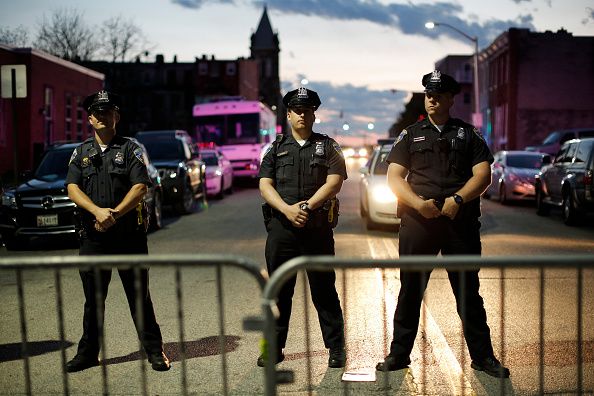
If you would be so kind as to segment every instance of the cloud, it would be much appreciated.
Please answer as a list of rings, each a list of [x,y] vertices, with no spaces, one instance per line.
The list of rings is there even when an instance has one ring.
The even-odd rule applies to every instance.
[[[403,109],[409,93],[404,91],[378,90],[373,90],[364,86],[346,85],[336,85],[326,81],[310,81],[308,88],[312,89],[320,95],[322,103],[316,114],[323,122],[316,125],[315,130],[333,136],[337,134],[349,136],[360,136],[370,133],[367,126],[368,122],[373,122],[376,126],[371,133],[383,137],[387,137],[389,128],[396,120]],[[283,93],[295,88],[297,86],[291,81],[282,81],[282,87]],[[351,127],[347,133],[342,130],[342,126],[346,121]],[[304,76],[298,76],[298,81]]]
[[[513,19],[501,20],[493,18],[482,22],[472,21],[465,15],[463,7],[459,3],[443,1],[433,3],[413,4],[409,2],[402,4],[384,4],[377,0],[268,0],[264,3],[270,9],[280,13],[322,17],[328,19],[365,21],[400,30],[405,34],[420,35],[436,38],[442,35],[447,35],[457,40],[464,41],[468,40],[452,29],[440,28],[429,30],[424,27],[426,22],[432,20],[454,26],[469,35],[478,37],[480,43],[485,45],[493,40],[502,32],[511,27],[521,27],[534,29],[532,15],[520,15]],[[208,3],[226,3],[237,4],[241,2],[250,4],[256,7],[262,7],[262,0],[171,0],[175,3],[186,7],[197,8]]]
[[[582,24],[585,25],[589,23],[594,22],[594,8],[587,7],[585,11],[586,11],[586,18],[582,19]]]

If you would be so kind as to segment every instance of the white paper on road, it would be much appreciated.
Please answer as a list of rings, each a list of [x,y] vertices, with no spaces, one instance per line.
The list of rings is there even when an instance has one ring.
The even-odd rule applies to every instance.
[[[375,369],[365,368],[361,368],[359,369],[355,369],[344,372],[342,376],[342,381],[351,382],[373,382],[376,380],[376,376]]]

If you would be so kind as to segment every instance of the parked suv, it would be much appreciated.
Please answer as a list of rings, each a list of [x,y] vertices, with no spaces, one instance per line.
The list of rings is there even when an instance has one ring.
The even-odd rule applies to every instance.
[[[535,151],[547,153],[554,156],[558,151],[563,143],[569,140],[594,137],[594,127],[590,127],[588,128],[579,128],[559,130],[551,132],[543,141],[541,145],[525,147],[525,150],[530,151]]]
[[[206,165],[201,161],[190,136],[186,131],[178,130],[161,130],[159,131],[146,131],[138,132],[135,137],[145,146],[154,164],[159,171],[164,193],[163,204],[172,205],[176,212],[183,214],[191,212],[195,199],[206,199]]]
[[[74,240],[76,236],[75,217],[76,206],[69,198],[64,184],[68,170],[68,163],[73,151],[80,143],[56,144],[49,148],[44,155],[39,166],[29,180],[15,188],[5,190],[2,194],[2,199],[0,207],[0,233],[5,244],[8,249],[17,249],[25,246],[27,241],[31,237],[48,237],[61,236],[70,237]],[[151,229],[155,230],[161,228],[161,184],[156,169],[151,163],[142,145],[143,155],[152,183],[144,197],[149,209]]]
[[[574,225],[580,222],[586,213],[594,211],[594,189],[593,184],[594,162],[594,138],[570,140],[563,145],[557,154],[552,164],[545,165],[535,177],[535,187],[537,207],[537,215],[548,215],[550,208],[554,206],[562,208],[563,220],[567,225]]]

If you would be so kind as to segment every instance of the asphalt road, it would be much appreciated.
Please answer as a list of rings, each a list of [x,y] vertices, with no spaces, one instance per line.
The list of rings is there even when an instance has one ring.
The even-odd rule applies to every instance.
[[[413,351],[411,369],[378,376],[375,382],[357,383],[340,382],[343,370],[326,368],[327,359],[314,309],[305,293],[301,275],[297,285],[285,361],[278,368],[295,371],[295,383],[279,386],[279,393],[307,394],[309,381],[317,394],[336,394],[346,386],[351,393],[426,394],[508,394],[539,394],[540,272],[529,270],[481,270],[481,292],[485,302],[495,351],[513,373],[509,380],[500,382],[471,369],[447,275],[443,270],[434,270],[426,295],[423,325]],[[181,277],[186,380],[190,394],[221,394],[226,387],[230,394],[262,394],[264,372],[254,364],[259,352],[260,333],[243,331],[243,318],[260,314],[259,286],[246,272],[235,269],[222,269],[222,294],[217,291],[217,272],[210,266],[181,270]],[[148,394],[180,394],[183,386],[176,278],[172,268],[151,268],[151,293],[167,350],[174,363],[171,372],[154,373],[139,356],[139,347],[119,278],[114,272],[106,305],[106,384],[111,394],[139,394],[143,392],[142,372],[145,376]],[[164,229],[149,235],[150,254],[232,254],[245,257],[264,268],[265,233],[260,212],[260,199],[257,189],[244,182],[233,194],[185,216],[167,216]],[[348,360],[346,371],[372,373],[376,362],[382,360],[391,337],[392,318],[399,287],[398,270],[336,271],[346,322]],[[594,253],[594,221],[578,229],[564,226],[558,212],[547,218],[537,217],[532,204],[501,205],[497,202],[483,201],[483,255],[492,256]],[[577,388],[576,356],[577,292],[576,270],[544,271],[544,329],[545,343],[544,392],[549,393],[574,393]],[[23,274],[28,338],[33,355],[30,364],[33,394],[63,394],[54,271],[28,271]],[[367,232],[358,214],[357,161],[349,163],[349,178],[341,193],[341,218],[336,233],[337,257],[371,259],[397,257],[398,241],[396,229]],[[14,273],[0,272],[0,393],[12,394],[25,392],[16,282]],[[582,326],[583,391],[594,392],[594,271],[583,271]],[[67,358],[73,357],[81,330],[83,294],[76,270],[61,270],[61,283],[63,290]],[[98,367],[68,376],[68,385],[72,394],[100,394],[104,389],[102,370]],[[9,252],[0,247],[0,256],[77,255],[68,243],[32,241],[29,251]],[[222,373],[223,360],[218,341],[221,297],[223,313],[226,377]]]

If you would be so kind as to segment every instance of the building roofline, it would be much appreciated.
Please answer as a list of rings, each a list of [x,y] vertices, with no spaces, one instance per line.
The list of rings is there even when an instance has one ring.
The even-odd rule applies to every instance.
[[[19,54],[29,54],[46,60],[87,75],[101,80],[105,80],[105,75],[101,73],[69,61],[63,59],[37,49],[28,47],[26,48],[18,48],[0,44],[0,48],[9,51]]]

